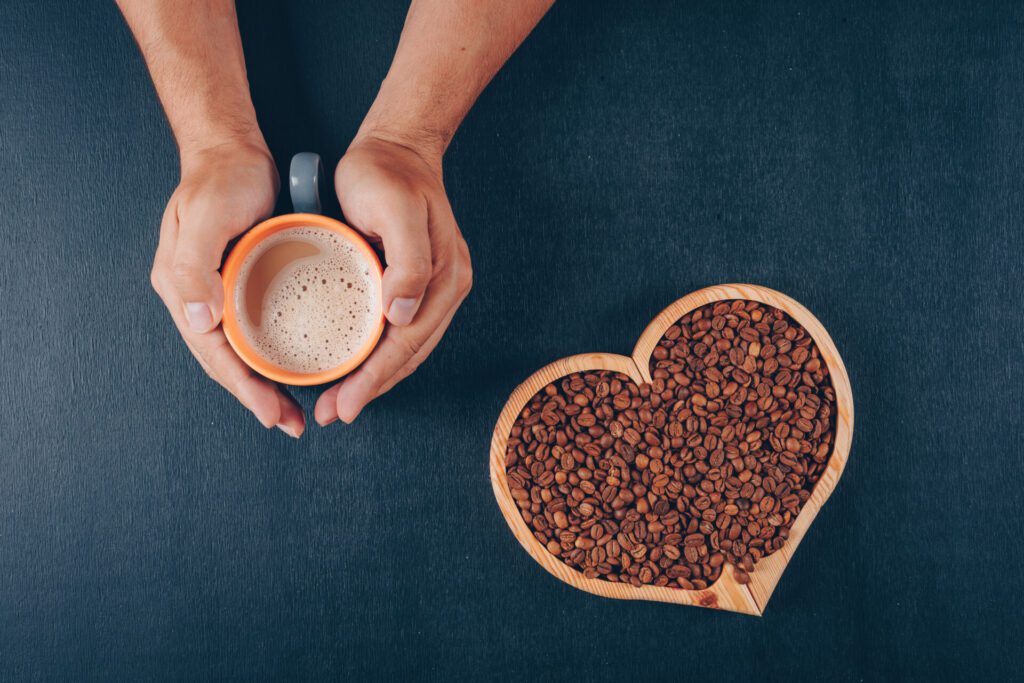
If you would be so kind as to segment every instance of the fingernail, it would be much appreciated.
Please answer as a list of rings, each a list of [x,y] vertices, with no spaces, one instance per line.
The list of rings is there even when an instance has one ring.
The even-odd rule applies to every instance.
[[[314,419],[320,427],[324,427],[337,420],[336,407],[335,401],[331,401],[331,404],[329,408],[325,405],[322,409],[317,405],[318,410],[314,410]]]
[[[355,420],[361,412],[361,407],[353,412],[350,411],[346,411],[346,414],[339,416],[341,420],[347,424],[351,425]]]
[[[336,414],[341,421],[347,424],[352,424],[372,397],[373,385],[363,373],[358,373],[348,379],[339,392],[336,401]]]
[[[295,429],[287,425],[282,424],[278,424],[277,427],[286,434],[298,440],[299,436]]]
[[[396,298],[390,305],[387,318],[393,325],[404,326],[410,324],[412,321],[416,310],[417,300],[412,298]]]
[[[337,404],[337,415],[340,420],[347,424],[351,424],[358,416],[361,411],[363,406],[356,400],[348,399],[341,397]]]
[[[188,321],[191,328],[194,332],[203,333],[209,331],[213,326],[213,317],[209,306],[204,303],[199,303],[194,302],[185,304],[185,310]]]

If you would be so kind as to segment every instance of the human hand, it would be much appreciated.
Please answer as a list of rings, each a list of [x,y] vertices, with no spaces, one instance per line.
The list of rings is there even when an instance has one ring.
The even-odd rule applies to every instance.
[[[169,201],[162,220],[160,238],[151,274],[152,285],[162,299],[187,346],[209,376],[230,392],[268,428],[275,426],[297,439],[304,430],[305,422],[301,409],[273,383],[257,375],[234,352],[220,327],[224,300],[223,287],[219,271],[224,251],[229,241],[272,213],[279,185],[278,175],[271,155],[263,144],[229,142],[199,151],[182,154],[182,179]]]
[[[469,251],[455,220],[442,182],[441,155],[397,140],[368,134],[357,137],[337,166],[335,177],[336,191],[347,222],[383,248],[387,265],[383,277],[383,308],[389,323],[377,348],[355,372],[322,394],[313,411],[318,424],[325,425],[339,418],[350,424],[368,403],[411,374],[435,348],[471,287],[472,275]]]

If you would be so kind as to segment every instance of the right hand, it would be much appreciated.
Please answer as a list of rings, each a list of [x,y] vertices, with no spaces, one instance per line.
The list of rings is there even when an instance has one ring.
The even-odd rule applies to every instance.
[[[267,428],[276,426],[297,439],[305,429],[303,411],[273,383],[257,375],[234,352],[220,327],[224,300],[223,287],[219,270],[226,245],[230,240],[271,215],[280,183],[273,159],[263,143],[229,142],[195,152],[182,155],[182,179],[169,201],[163,216],[159,243],[151,274],[152,285],[163,301],[186,344],[208,375],[235,396]]]

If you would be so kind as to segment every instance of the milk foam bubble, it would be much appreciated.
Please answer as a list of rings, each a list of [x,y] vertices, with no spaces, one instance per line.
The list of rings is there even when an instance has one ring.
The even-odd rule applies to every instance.
[[[317,227],[298,227],[279,232],[262,241],[248,256],[241,267],[234,295],[239,324],[248,342],[263,358],[288,371],[305,374],[314,374],[339,366],[353,356],[377,330],[381,313],[381,294],[378,280],[372,266],[351,242],[333,231]]]

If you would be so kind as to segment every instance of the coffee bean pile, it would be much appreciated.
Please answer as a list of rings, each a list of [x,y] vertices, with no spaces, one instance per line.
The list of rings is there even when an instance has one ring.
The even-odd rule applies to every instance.
[[[651,383],[639,385],[620,373],[605,370],[570,374],[547,386],[531,399],[513,426],[507,446],[506,471],[510,491],[528,527],[548,551],[589,578],[690,589],[705,589],[720,577],[725,563],[733,564],[738,581],[747,583],[757,561],[782,547],[799,512],[825,468],[835,440],[835,396],[825,363],[807,331],[778,309],[752,301],[721,301],[692,311],[667,330],[650,358]]]

